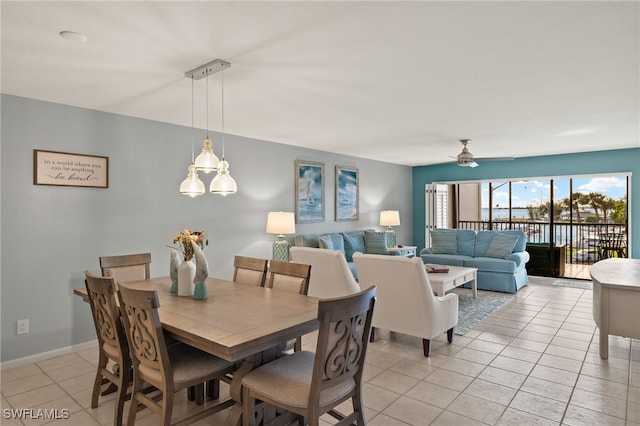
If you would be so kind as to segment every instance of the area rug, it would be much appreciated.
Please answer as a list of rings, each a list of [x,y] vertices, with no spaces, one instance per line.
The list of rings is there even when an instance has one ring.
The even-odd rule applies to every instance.
[[[555,286],[566,287],[588,290],[592,290],[593,286],[592,281],[576,280],[561,279],[557,279],[551,284]]]
[[[458,317],[458,323],[455,328],[454,333],[458,335],[463,335],[466,333],[482,320],[492,314],[513,298],[513,294],[488,291],[478,291],[478,298],[474,299],[470,289],[461,289],[457,288],[450,291],[457,293],[459,298]]]

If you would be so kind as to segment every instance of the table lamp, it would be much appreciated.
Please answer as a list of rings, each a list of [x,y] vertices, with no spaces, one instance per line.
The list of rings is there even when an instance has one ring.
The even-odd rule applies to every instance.
[[[291,234],[295,233],[295,222],[294,213],[290,212],[268,212],[266,232],[270,234],[276,234],[277,237],[273,244],[273,260],[288,262],[289,260],[289,242],[285,239],[284,234]]]
[[[392,227],[400,225],[399,211],[393,210],[388,210],[386,211],[380,211],[380,226],[387,226],[386,235],[386,244],[388,248],[397,247],[396,234]]]

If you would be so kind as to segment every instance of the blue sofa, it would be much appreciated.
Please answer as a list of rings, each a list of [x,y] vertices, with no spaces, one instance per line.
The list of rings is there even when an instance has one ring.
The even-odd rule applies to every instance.
[[[366,230],[320,234],[299,234],[294,237],[294,246],[320,248],[342,251],[345,256],[348,266],[357,281],[357,275],[353,261],[352,255],[357,252],[369,254],[400,255],[399,251],[392,248],[387,248],[386,243],[386,233],[370,229]]]
[[[514,293],[529,282],[525,266],[529,259],[529,255],[526,249],[527,235],[522,231],[518,230],[496,231],[479,231],[460,229],[436,229],[431,231],[432,246],[421,250],[420,255],[424,263],[451,265],[477,268],[477,289]]]

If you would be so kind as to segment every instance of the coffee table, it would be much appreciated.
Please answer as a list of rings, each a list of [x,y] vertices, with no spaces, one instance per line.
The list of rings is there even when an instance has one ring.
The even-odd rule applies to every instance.
[[[477,268],[451,266],[447,265],[446,267],[449,268],[449,272],[445,273],[428,273],[428,277],[432,287],[437,296],[444,296],[447,291],[460,286],[471,281],[472,293],[474,298],[477,298]],[[433,265],[427,264],[425,268]]]

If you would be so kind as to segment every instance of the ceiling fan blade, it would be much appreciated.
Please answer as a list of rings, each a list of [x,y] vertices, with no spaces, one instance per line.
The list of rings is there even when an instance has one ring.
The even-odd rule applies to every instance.
[[[482,157],[480,158],[474,157],[473,161],[505,161],[514,160],[514,157]]]

